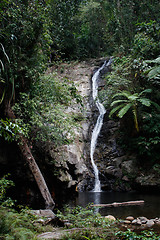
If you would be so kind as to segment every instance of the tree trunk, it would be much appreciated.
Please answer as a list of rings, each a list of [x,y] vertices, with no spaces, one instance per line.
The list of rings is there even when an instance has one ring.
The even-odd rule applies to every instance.
[[[26,140],[23,136],[19,134],[18,142],[18,146],[21,152],[24,159],[28,164],[31,171],[35,179],[39,189],[45,202],[45,207],[48,209],[54,210],[53,209],[55,205],[53,198],[52,198],[50,193],[43,176],[32,154],[30,148],[29,148]],[[15,116],[10,106],[10,102],[5,105],[5,113],[6,117],[13,119],[15,119]]]
[[[43,176],[32,154],[27,144],[25,139],[21,136],[20,135],[20,140],[19,144],[18,144],[22,154],[25,160],[28,164],[30,169],[31,170],[34,177],[41,193],[45,201],[45,205],[47,209],[49,209],[53,210],[53,209],[55,205],[45,181]]]
[[[140,201],[135,201],[121,202],[116,202],[109,204],[94,204],[91,206],[96,207],[116,207],[123,206],[138,205],[143,205],[144,204],[144,200],[138,200]]]

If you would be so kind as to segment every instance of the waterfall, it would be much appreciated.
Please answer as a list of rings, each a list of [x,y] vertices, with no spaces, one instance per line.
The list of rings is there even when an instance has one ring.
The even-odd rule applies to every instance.
[[[101,128],[103,124],[103,118],[106,111],[104,107],[100,102],[98,98],[98,81],[100,77],[100,71],[111,64],[112,60],[112,58],[110,58],[108,62],[106,60],[104,63],[95,73],[92,78],[92,96],[99,111],[99,115],[95,126],[92,133],[90,149],[90,157],[94,172],[95,178],[95,185],[93,191],[96,192],[101,192],[101,186],[99,178],[99,172],[97,167],[94,161],[94,159],[93,157],[97,141]]]

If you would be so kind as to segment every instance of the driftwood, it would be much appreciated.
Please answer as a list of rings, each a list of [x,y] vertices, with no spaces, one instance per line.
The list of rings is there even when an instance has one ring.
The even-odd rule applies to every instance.
[[[135,201],[121,202],[116,202],[109,204],[94,204],[91,206],[96,207],[116,207],[123,206],[138,205],[143,205],[144,204],[144,200],[138,200],[140,201]]]

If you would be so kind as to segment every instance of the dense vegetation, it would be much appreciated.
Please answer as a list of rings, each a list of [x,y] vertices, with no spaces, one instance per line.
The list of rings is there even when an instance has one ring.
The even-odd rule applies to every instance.
[[[31,142],[37,140],[42,142],[53,141],[55,145],[71,142],[73,134],[72,129],[76,124],[74,116],[66,114],[64,110],[73,100],[82,105],[82,101],[76,90],[76,86],[68,79],[58,79],[56,72],[46,75],[46,71],[49,66],[58,64],[62,61],[79,60],[93,57],[108,56],[114,55],[113,71],[106,78],[106,87],[99,95],[110,111],[110,116],[116,120],[120,118],[121,126],[119,143],[129,151],[136,153],[139,162],[146,162],[146,166],[160,172],[160,136],[160,108],[158,104],[160,97],[159,89],[160,85],[160,31],[159,12],[160,4],[159,0],[144,0],[140,1],[134,0],[80,0],[34,0],[1,0],[0,5],[0,140],[21,142],[23,136]],[[84,239],[97,239],[93,231],[93,237],[87,232]],[[132,235],[130,239],[142,239],[137,237]],[[27,237],[33,235],[29,230]],[[122,239],[128,239],[121,233]],[[3,200],[3,195],[0,195],[0,201]],[[99,239],[104,238],[102,233]],[[1,214],[5,215],[3,208]],[[20,238],[7,238],[11,240]],[[2,227],[4,223],[2,218]]]
[[[0,89],[1,117],[2,119],[9,118],[13,115],[9,109],[14,105],[14,113],[16,114],[17,124],[25,130],[26,134],[35,131],[33,135],[36,139],[38,135],[43,139],[50,137],[55,141],[67,141],[67,133],[65,137],[63,132],[68,133],[67,126],[71,126],[72,119],[64,115],[63,108],[74,98],[80,102],[75,86],[65,80],[58,81],[55,74],[51,75],[47,77],[42,75],[51,62],[63,59],[77,59],[107,55],[116,55],[114,67],[115,69],[109,77],[107,85],[111,86],[108,91],[115,93],[119,91],[128,91],[132,97],[147,89],[151,89],[152,93],[146,93],[149,97],[151,101],[145,101],[141,98],[135,101],[135,107],[139,101],[138,109],[133,111],[134,118],[140,126],[139,140],[137,137],[134,142],[139,141],[139,146],[141,154],[150,154],[150,150],[145,153],[145,148],[150,148],[153,153],[159,141],[158,135],[159,131],[159,115],[157,110],[153,106],[152,102],[158,103],[159,97],[158,89],[159,85],[159,59],[158,59],[160,47],[159,43],[160,37],[159,12],[158,11],[159,1],[124,1],[96,1],[90,0],[76,1],[17,1],[1,0],[0,10],[1,14],[0,23],[1,28],[0,33],[1,68]],[[0,125],[1,129],[0,134],[3,135],[4,126],[1,119]],[[156,129],[152,129],[148,124],[157,125]],[[155,116],[150,123],[150,115]],[[47,86],[52,86],[49,91]],[[54,106],[51,112],[51,106]],[[144,115],[144,111],[146,115],[144,119]],[[65,122],[61,121],[65,118]],[[149,135],[147,131],[151,131]]]
[[[97,211],[98,210],[89,204],[85,209],[79,206],[72,208],[66,206],[62,212],[58,210],[57,215],[61,222],[65,222],[67,221],[69,225],[63,228],[65,231],[60,239],[69,240],[77,240],[86,239],[90,240],[99,239],[99,240],[106,239],[115,239],[119,240],[136,239],[141,239],[143,240],[148,239],[157,240],[159,239],[158,235],[151,231],[144,231],[139,234],[137,234],[129,229],[125,232],[121,231],[119,221],[112,221],[106,218],[101,216]],[[6,192],[9,187],[14,185],[13,182],[7,179],[7,175],[0,180],[0,238],[5,240],[9,240],[15,239],[19,240],[38,239],[36,236],[42,232],[49,231],[55,231],[55,226],[43,226],[38,223],[41,219],[34,215],[27,209],[19,209],[23,206],[19,206],[18,212],[10,207],[14,205],[14,202],[6,197]],[[62,233],[62,227],[59,229]]]

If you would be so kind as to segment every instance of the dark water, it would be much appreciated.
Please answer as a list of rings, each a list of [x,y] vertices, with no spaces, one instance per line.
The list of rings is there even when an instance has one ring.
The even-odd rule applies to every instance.
[[[77,205],[85,207],[86,206],[90,203],[99,204],[106,204],[116,202],[134,201],[139,200],[143,200],[145,201],[144,205],[138,206],[126,206],[107,208],[109,207],[98,208],[97,210],[100,214],[104,216],[107,215],[112,215],[118,218],[122,218],[123,219],[128,216],[138,217],[139,216],[144,216],[148,218],[153,218],[160,217],[160,193],[159,195],[151,194],[130,193],[114,192],[81,192],[76,199],[74,204]]]

